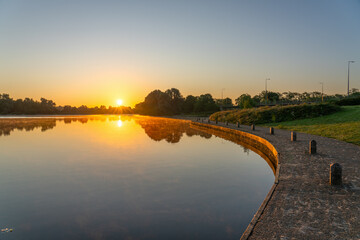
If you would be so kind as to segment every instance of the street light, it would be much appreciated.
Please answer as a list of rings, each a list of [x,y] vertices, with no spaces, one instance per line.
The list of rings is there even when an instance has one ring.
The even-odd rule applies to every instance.
[[[223,97],[223,92],[225,89],[226,88],[222,88],[221,91],[221,106],[224,106]]]
[[[322,85],[321,97],[323,103],[323,87],[324,83],[322,82],[319,83]]]
[[[347,94],[349,97],[349,85],[350,71],[350,63],[355,63],[355,61],[348,61],[348,89]]]
[[[265,81],[265,104],[267,105],[268,96],[267,95],[267,81],[271,80],[269,79],[271,78],[266,78]]]

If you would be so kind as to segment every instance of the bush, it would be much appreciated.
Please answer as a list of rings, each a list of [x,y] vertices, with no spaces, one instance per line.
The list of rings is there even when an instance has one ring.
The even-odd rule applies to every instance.
[[[330,114],[339,111],[340,107],[335,105],[329,104],[304,104],[300,105],[280,106],[275,106],[271,107],[269,106],[249,109],[237,110],[223,111],[214,113],[210,116],[210,120],[214,121],[216,120],[224,122],[228,122],[244,124],[250,125],[251,124],[259,124],[275,122],[279,122],[288,121],[306,118],[310,118],[317,117]]]
[[[350,98],[347,98],[339,100],[334,104],[341,106],[356,105],[360,105],[360,97],[354,97]]]

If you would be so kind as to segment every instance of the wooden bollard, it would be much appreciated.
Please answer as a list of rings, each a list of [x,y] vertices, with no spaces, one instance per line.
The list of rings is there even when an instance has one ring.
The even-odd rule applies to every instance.
[[[210,119],[208,119],[208,123],[210,123]]]
[[[296,141],[296,132],[291,132],[291,141]]]
[[[338,163],[334,163],[330,165],[330,185],[341,185],[342,183],[342,168],[340,164]]]
[[[317,151],[316,142],[315,140],[311,140],[309,143],[309,154],[316,154]]]
[[[218,124],[218,120],[216,120],[216,124]]]
[[[271,127],[270,127],[269,131],[270,129],[270,134],[273,135],[274,133],[274,129],[275,128]]]
[[[253,123],[251,126],[251,130],[255,131],[253,130],[255,130],[255,125]]]
[[[226,126],[228,126],[228,122],[226,120]]]
[[[240,128],[240,124],[241,123],[237,122],[237,128]]]

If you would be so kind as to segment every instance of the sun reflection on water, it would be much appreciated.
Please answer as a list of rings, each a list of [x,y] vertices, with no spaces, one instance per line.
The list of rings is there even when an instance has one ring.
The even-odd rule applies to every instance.
[[[117,123],[118,127],[122,127],[123,123],[122,120],[118,120]]]

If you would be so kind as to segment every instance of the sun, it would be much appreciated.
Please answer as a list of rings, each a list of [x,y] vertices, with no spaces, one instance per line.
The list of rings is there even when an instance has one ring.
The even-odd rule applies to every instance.
[[[118,106],[122,106],[123,102],[123,100],[121,99],[117,99],[116,102]]]

